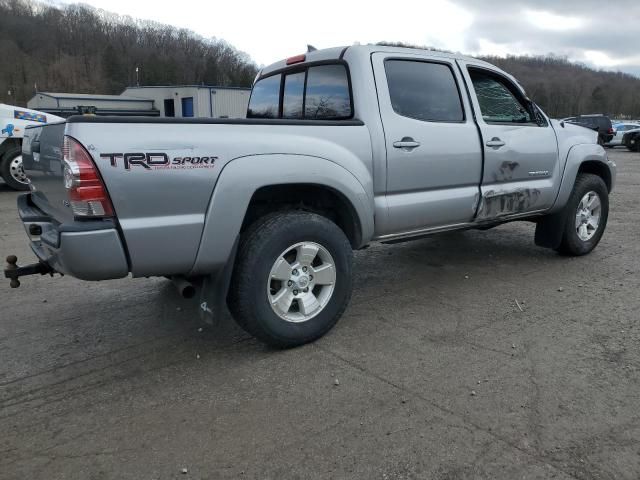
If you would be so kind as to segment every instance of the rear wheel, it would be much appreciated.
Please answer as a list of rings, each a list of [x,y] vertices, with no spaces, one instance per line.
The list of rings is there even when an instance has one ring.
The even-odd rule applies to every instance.
[[[229,295],[229,307],[236,321],[248,332],[270,345],[281,348],[293,347],[310,342],[322,336],[332,328],[345,310],[351,296],[352,256],[351,245],[342,230],[322,215],[300,211],[286,211],[269,214],[258,220],[246,231],[241,240]]]
[[[562,242],[557,250],[562,254],[578,256],[591,252],[598,244],[604,232],[607,223],[609,206],[608,191],[605,183],[599,176],[591,174],[580,174],[576,180],[573,191],[566,205],[567,213]]]
[[[29,190],[29,186],[28,179],[24,171],[23,166],[21,151],[20,147],[15,147],[8,150],[4,155],[0,161],[0,174],[6,183],[12,188],[16,190]]]
[[[625,145],[629,151],[635,151],[640,152],[640,136],[636,136],[635,138],[628,139]]]

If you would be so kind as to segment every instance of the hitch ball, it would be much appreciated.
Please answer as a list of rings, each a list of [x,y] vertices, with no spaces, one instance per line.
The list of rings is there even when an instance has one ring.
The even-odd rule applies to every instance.
[[[18,270],[17,263],[17,256],[13,255],[10,255],[6,257],[7,264],[6,269],[6,271]],[[13,276],[10,280],[10,287],[13,288],[17,288],[21,285],[18,279],[14,277]]]

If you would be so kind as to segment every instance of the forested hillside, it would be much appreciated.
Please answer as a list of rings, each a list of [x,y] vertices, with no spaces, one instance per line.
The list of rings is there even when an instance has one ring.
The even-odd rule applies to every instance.
[[[524,87],[531,98],[553,117],[565,117],[581,113],[606,113],[616,118],[640,118],[640,78],[627,74],[616,72],[597,71],[582,65],[572,63],[563,58],[551,57],[510,56],[506,58],[486,57],[485,60],[496,65],[515,76]]]
[[[186,30],[109,14],[85,6],[73,5],[62,9],[36,2],[21,0],[0,0],[0,102],[24,105],[32,96],[36,87],[41,91],[120,94],[127,85],[135,85],[136,79],[135,67],[139,67],[140,83],[146,85],[173,84],[202,84],[250,86],[258,68],[248,57],[221,40],[209,40],[201,38]]]
[[[135,20],[83,6],[54,7],[31,0],[0,0],[0,102],[25,105],[35,90],[84,93],[121,93],[124,88],[137,82],[135,68],[139,67],[140,83],[144,85],[175,84],[203,84],[250,86],[258,67],[248,57],[223,41],[203,39],[189,31],[147,21]],[[640,118],[640,78],[620,73],[597,71],[558,57],[509,56],[484,58],[517,77],[532,98],[551,116],[562,117],[583,113],[605,112],[615,117]]]

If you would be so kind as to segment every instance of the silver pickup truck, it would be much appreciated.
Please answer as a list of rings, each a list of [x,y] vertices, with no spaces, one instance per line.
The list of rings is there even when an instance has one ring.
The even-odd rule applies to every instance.
[[[196,297],[205,318],[216,318],[228,308],[242,328],[273,346],[290,347],[315,340],[333,327],[348,305],[352,286],[352,252],[373,241],[394,242],[447,231],[474,228],[483,229],[514,220],[536,221],[535,244],[569,255],[585,255],[599,243],[605,228],[616,169],[590,129],[550,120],[510,75],[483,61],[452,54],[394,47],[353,46],[314,51],[284,60],[263,69],[255,79],[246,120],[70,116],[65,122],[27,129],[23,146],[24,165],[31,182],[31,192],[18,198],[18,209],[39,263],[22,266],[10,255],[5,273],[15,288],[21,275],[57,272],[92,281],[125,277],[167,276],[173,280],[185,297]]]

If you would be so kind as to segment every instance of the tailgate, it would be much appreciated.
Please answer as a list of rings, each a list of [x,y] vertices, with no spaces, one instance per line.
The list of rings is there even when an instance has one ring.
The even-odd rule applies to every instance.
[[[65,122],[40,126],[28,127],[25,131],[22,148],[24,169],[31,182],[33,191],[32,200],[38,207],[60,223],[73,221],[73,213],[67,205],[68,201],[67,193],[64,186],[63,169],[63,154],[62,150],[65,128]]]

